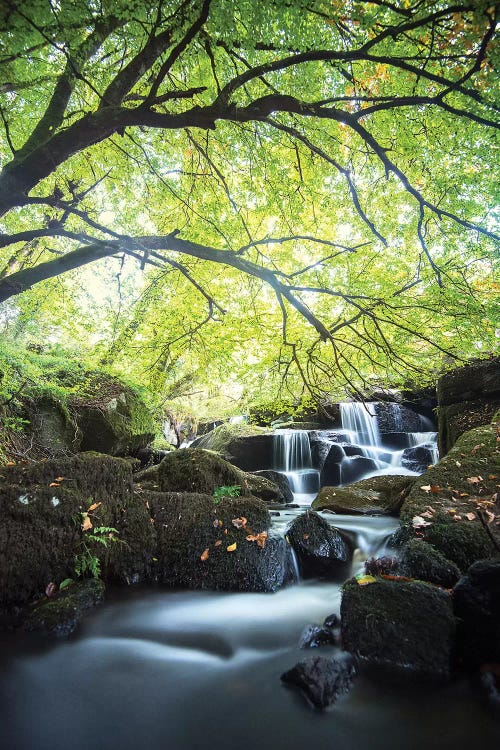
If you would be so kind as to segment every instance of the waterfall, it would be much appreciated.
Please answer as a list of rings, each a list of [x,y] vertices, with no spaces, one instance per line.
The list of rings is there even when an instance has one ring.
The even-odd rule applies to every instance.
[[[377,447],[381,445],[377,418],[375,410],[375,402],[347,402],[349,403],[339,403],[340,409],[342,428],[349,432],[354,433],[355,441],[358,445]]]
[[[296,495],[306,495],[317,492],[319,488],[319,472],[312,465],[310,444],[307,431],[301,430],[277,430],[274,435],[273,458],[273,469],[286,475],[289,481],[292,492]]]

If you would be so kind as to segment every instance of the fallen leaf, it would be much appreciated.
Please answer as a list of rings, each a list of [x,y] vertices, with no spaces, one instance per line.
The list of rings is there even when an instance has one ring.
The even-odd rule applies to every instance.
[[[423,518],[433,518],[434,513],[429,511],[426,511],[421,514],[422,519]]]
[[[467,519],[471,521],[475,519],[476,517],[475,513],[471,512],[467,513],[466,512],[465,516]]]
[[[61,476],[60,477],[56,477],[55,480],[56,481],[60,482],[65,480],[65,477]]]
[[[461,516],[457,514],[458,515],[453,516],[454,521],[461,521],[462,519],[462,517]]]
[[[451,514],[455,514],[458,512],[454,509],[448,509],[448,511],[447,512]]]
[[[203,562],[207,560],[209,556],[209,550],[207,547],[202,554],[201,553],[200,560],[203,561]]]
[[[232,524],[237,528],[243,528],[245,527],[247,523],[247,519],[243,516],[238,518],[232,519]]]
[[[215,519],[213,523],[213,527],[216,528],[220,527],[219,526],[219,520],[217,519]]]
[[[217,540],[214,545],[216,547],[220,546],[221,544],[222,546],[222,540]]]
[[[422,516],[414,516],[412,520],[412,524],[414,528],[422,527],[423,526],[427,526],[431,525],[430,522],[426,521]]]
[[[235,542],[227,547],[226,550],[228,552],[233,552],[235,551],[237,547],[237,543]]]
[[[358,584],[358,585],[362,586],[371,584],[376,582],[376,578],[370,575],[358,575],[360,576],[356,576],[356,580]]]
[[[476,455],[474,454],[483,447],[484,447],[484,444],[478,444],[472,448],[471,453],[472,455]]]
[[[57,587],[55,583],[54,582],[50,582],[47,586],[45,590],[45,592],[46,596],[50,598],[55,596],[57,592]]]
[[[461,467],[462,465],[459,461],[455,461],[455,463],[457,467]]]
[[[260,548],[264,548],[267,541],[268,533],[266,531],[256,534],[249,534],[246,538],[247,541],[255,541]]]
[[[47,486],[52,487],[57,487],[61,485],[57,482],[52,482]]]
[[[469,495],[469,493],[461,492],[459,495],[459,497],[468,497]]]
[[[477,484],[484,480],[483,479],[481,476],[473,476],[475,477],[471,477],[467,478],[467,482],[471,484]]]
[[[90,530],[93,526],[91,521],[87,514],[86,515],[85,513],[83,522],[81,526],[82,530],[85,531]]]
[[[433,494],[437,494],[441,492],[441,486],[439,485],[431,485],[430,488],[431,493]]]
[[[93,503],[88,509],[88,511],[93,511],[97,509],[102,503],[103,502],[96,502],[98,503]]]
[[[310,536],[309,534],[303,534],[303,538],[304,540],[308,540]]]
[[[498,476],[494,474],[490,474],[489,476],[488,474],[488,479],[490,480],[494,480],[498,478]]]
[[[223,533],[226,535],[228,534],[228,530],[226,529],[225,528]]]
[[[425,486],[421,486],[420,489],[426,492],[430,492],[431,490],[431,485],[427,485]]]

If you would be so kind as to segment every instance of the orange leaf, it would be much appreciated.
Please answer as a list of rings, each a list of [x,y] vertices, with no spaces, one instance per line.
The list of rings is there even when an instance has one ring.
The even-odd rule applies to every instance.
[[[431,485],[430,488],[430,490],[432,494],[439,494],[439,493],[441,490],[441,486],[439,485]]]
[[[51,482],[49,485],[49,487],[57,487],[61,485],[57,482]]]
[[[102,503],[103,502],[96,502],[98,503],[93,503],[88,509],[88,511],[93,511],[99,507]]]
[[[61,476],[60,477],[56,477],[55,480],[56,481],[60,482],[66,479],[64,478],[66,477]]]
[[[247,519],[246,518],[242,516],[242,517],[232,519],[232,524],[237,528],[243,528],[245,527],[247,523]]]
[[[207,560],[209,556],[209,550],[207,547],[202,554],[201,553],[200,560],[203,561],[203,562]]]
[[[85,514],[83,522],[81,527],[83,531],[85,531],[90,530],[93,526],[91,521],[87,514]]]
[[[6,465],[9,466],[13,466],[17,464],[13,461],[8,461]]]

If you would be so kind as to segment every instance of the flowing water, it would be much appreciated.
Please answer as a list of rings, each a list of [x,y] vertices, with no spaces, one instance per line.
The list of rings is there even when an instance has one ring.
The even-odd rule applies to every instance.
[[[76,634],[64,643],[47,643],[33,635],[3,634],[0,638],[0,748],[7,750],[299,750],[312,745],[317,750],[457,750],[500,746],[500,727],[471,697],[469,685],[464,680],[445,687],[420,685],[404,680],[358,677],[352,690],[325,713],[313,710],[300,694],[281,685],[280,675],[306,656],[337,653],[335,647],[303,651],[297,645],[304,626],[322,622],[327,615],[340,612],[341,583],[309,581],[269,594],[168,591],[150,587],[111,591],[107,602],[90,614]],[[289,432],[277,441],[274,462],[291,478],[297,499],[308,505],[317,488],[319,473],[313,468],[307,433]],[[324,518],[350,534],[356,548],[352,572],[358,573],[366,556],[384,553],[386,541],[397,525],[397,520],[383,517],[342,516],[323,513]],[[359,443],[373,439],[372,424],[344,424]],[[277,533],[284,533],[289,522],[305,508],[283,510],[273,523]]]

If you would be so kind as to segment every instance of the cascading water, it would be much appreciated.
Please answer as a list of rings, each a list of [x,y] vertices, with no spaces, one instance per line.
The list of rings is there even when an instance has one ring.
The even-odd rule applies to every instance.
[[[289,481],[292,492],[296,495],[309,495],[318,491],[319,487],[319,471],[313,467],[308,432],[301,430],[277,430],[274,436],[273,469],[286,475]]]

